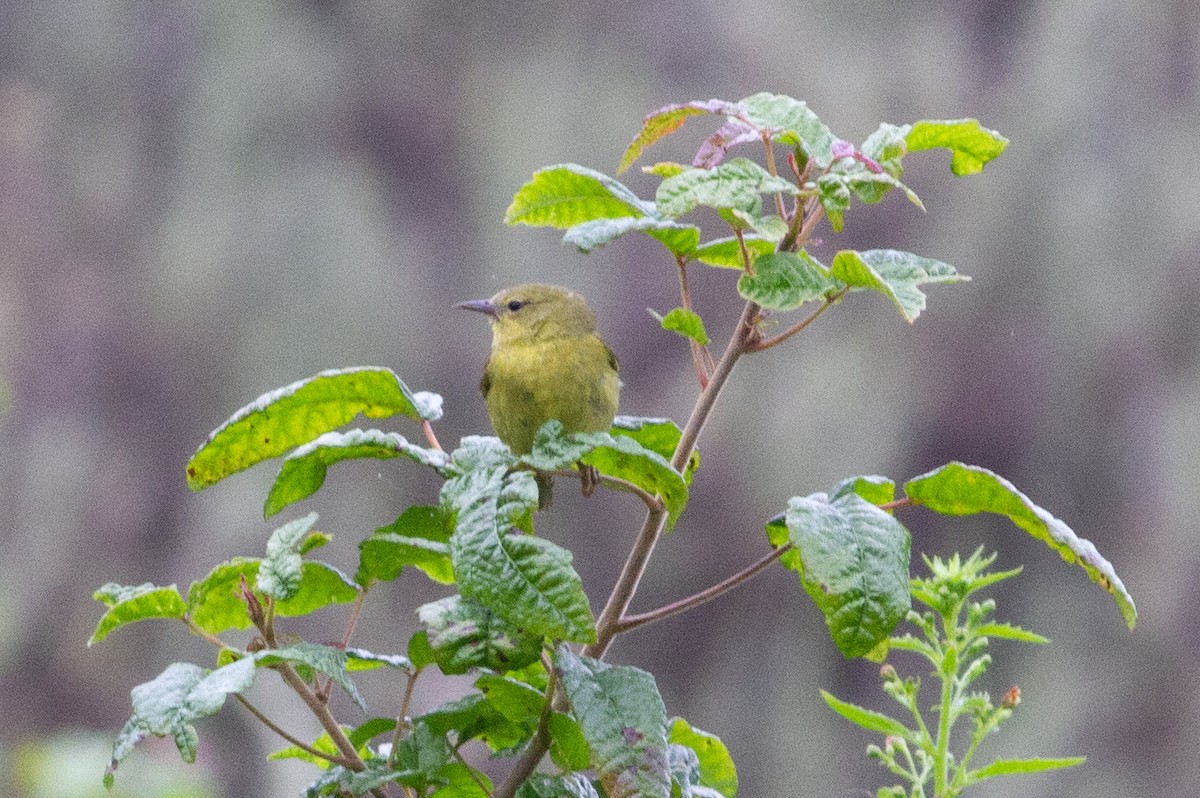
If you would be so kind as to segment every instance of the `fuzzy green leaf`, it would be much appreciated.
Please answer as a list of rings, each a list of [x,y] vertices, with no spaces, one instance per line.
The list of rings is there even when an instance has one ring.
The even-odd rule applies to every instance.
[[[540,169],[515,195],[505,214],[505,224],[513,225],[547,226],[562,229],[570,228],[582,223],[600,219],[653,216],[653,207],[643,201],[617,180],[600,172],[575,164],[561,164]]]
[[[525,780],[516,793],[514,798],[600,798],[595,787],[584,773],[567,773],[563,775],[551,775],[543,773],[535,773]]]
[[[553,712],[549,720],[548,729],[550,737],[550,755],[555,764],[565,771],[579,771],[589,769],[591,761],[590,747],[578,722],[568,714]]]
[[[699,243],[700,231],[697,227],[651,216],[635,217],[627,216],[610,219],[597,219],[580,223],[569,228],[563,238],[563,243],[574,246],[582,252],[587,253],[629,232],[636,231],[642,232],[656,239],[674,255],[688,256]]]
[[[421,464],[441,469],[447,465],[449,457],[439,450],[427,449],[410,443],[401,434],[370,430],[355,429],[344,432],[328,432],[301,446],[286,456],[264,505],[264,517],[270,517],[289,505],[312,495],[323,485],[329,466],[340,461],[365,458],[389,459],[404,455]]]
[[[759,257],[775,251],[776,242],[761,236],[743,235],[741,244],[735,236],[712,240],[698,247],[691,255],[693,259],[714,267],[744,270],[745,266],[742,253],[743,243],[752,263]]]
[[[502,713],[480,693],[470,693],[462,698],[448,702],[420,717],[420,721],[426,724],[438,735],[453,734],[458,740],[481,739],[494,751],[502,751],[522,745],[533,735],[537,725],[537,717],[527,718],[520,722],[514,722]]]
[[[421,606],[417,611],[420,622],[425,629],[435,660],[445,674],[462,674],[474,668],[486,668],[501,672],[522,668],[539,658],[543,637],[529,634],[504,621],[482,604],[460,596],[455,595]]]
[[[905,484],[904,489],[910,501],[946,515],[966,515],[984,512],[999,514],[1008,518],[1016,525],[1060,554],[1067,562],[1080,564],[1091,579],[1111,594],[1129,628],[1134,628],[1137,618],[1137,611],[1133,600],[1109,561],[1101,556],[1092,542],[1079,536],[1066,524],[1036,504],[1007,480],[987,469],[955,462],[946,465],[911,480]]]
[[[975,783],[995,776],[1006,775],[1035,773],[1071,767],[1081,764],[1086,761],[1086,757],[1069,757],[1065,758],[1036,758],[1014,759],[999,759],[984,767],[969,773],[968,778],[968,783]]]
[[[634,439],[643,447],[657,453],[670,462],[683,432],[671,419],[617,416],[610,431],[613,436],[626,436]],[[691,484],[693,474],[700,464],[700,453],[694,450],[684,473],[686,484]]]
[[[771,131],[775,140],[798,147],[821,168],[827,168],[832,161],[832,146],[834,138],[829,129],[805,103],[788,96],[762,92],[743,99],[741,103],[746,108],[745,119],[760,129]]]
[[[299,550],[309,530],[317,520],[317,513],[313,512],[302,518],[296,519],[275,530],[268,540],[265,557],[261,562],[256,577],[256,587],[263,593],[277,600],[284,601],[295,596],[299,591],[303,562]]]
[[[863,656],[873,651],[888,636],[910,607],[909,578],[910,535],[894,517],[852,492],[831,500],[821,492],[806,497],[792,497],[782,521],[788,539],[795,547],[794,557],[783,557],[784,565],[797,571],[804,587],[824,615],[835,644],[846,657]],[[768,525],[768,534],[774,544],[780,545],[780,522],[778,518]]]
[[[660,317],[655,314],[664,330],[677,332],[684,337],[692,340],[702,346],[708,346],[709,338],[705,329],[702,318],[695,312],[682,307],[677,307]]]
[[[956,177],[979,173],[986,164],[1000,155],[1008,145],[1008,139],[996,131],[982,128],[976,119],[942,120],[924,120],[914,123],[906,135],[906,142],[909,152],[937,148],[948,148],[952,151],[951,170]]]
[[[993,622],[980,624],[973,628],[977,635],[990,638],[1003,639],[1029,643],[1042,644],[1048,643],[1049,639],[1043,636],[1014,625],[1006,623]]]
[[[849,250],[838,251],[831,267],[832,276],[850,286],[852,290],[874,290],[888,297],[897,307],[907,322],[914,322],[926,305],[926,296],[917,286],[929,283],[952,283],[970,280],[965,276],[959,275],[953,267],[942,262],[901,251],[880,249],[860,252]]]
[[[743,297],[755,302],[764,308],[783,311],[795,309],[806,302],[820,300],[841,287],[839,282],[831,278],[827,269],[803,251],[798,254],[788,252],[763,254],[754,261],[753,271],[743,274],[738,281],[738,290]]]
[[[885,735],[908,739],[913,738],[913,732],[900,722],[882,713],[872,710],[838,699],[828,692],[820,690],[822,697],[833,710],[848,720],[868,730]]]
[[[405,566],[415,567],[423,572],[431,579],[442,584],[451,584],[455,580],[450,555],[449,542],[453,527],[444,508],[436,506],[415,506],[409,508],[392,524],[376,529],[371,536],[360,542],[360,564],[354,580],[365,587],[379,581],[390,581],[398,577]]]
[[[234,629],[247,629],[251,624],[245,603],[238,597],[239,581],[244,576],[251,587],[255,586],[261,560],[237,557],[216,567],[203,579],[191,584],[187,595],[188,617],[201,629],[215,635]],[[300,589],[293,597],[275,604],[275,615],[286,617],[304,615],[334,603],[346,603],[356,600],[358,593],[356,585],[334,567],[324,563],[311,561],[302,563]]]
[[[555,663],[567,700],[590,746],[594,766],[608,798],[669,798],[671,779],[667,758],[667,721],[664,706],[652,675],[630,666],[612,666],[601,661],[576,655],[564,645],[555,650]]]
[[[265,394],[239,410],[212,433],[187,464],[188,486],[196,492],[263,460],[276,457],[348,422],[360,413],[369,418],[383,418],[401,414],[418,421],[439,419],[441,415],[442,397],[428,392],[413,393],[389,368],[364,367],[329,370]]]
[[[735,798],[738,787],[738,777],[733,761],[726,747],[719,738],[714,735],[691,726],[685,719],[677,717],[671,720],[668,739],[670,743],[685,746],[695,752],[698,758],[700,775],[699,784],[715,790],[727,798]]]
[[[872,504],[879,505],[892,502],[895,497],[895,485],[894,481],[886,477],[875,475],[867,475],[848,478],[837,483],[829,492],[830,500],[835,500],[849,493],[855,493]]]
[[[462,594],[485,605],[503,619],[533,635],[577,642],[592,642],[596,634],[590,608],[580,580],[572,565],[572,553],[546,540],[513,532],[514,525],[526,523],[537,502],[537,486],[530,471],[510,471],[507,465],[491,465],[485,463],[445,482],[442,491],[442,503],[457,515],[457,527],[449,542],[453,569]],[[480,453],[465,452],[460,467]]]
[[[657,211],[664,217],[677,218],[700,206],[734,209],[757,215],[763,193],[782,193],[794,196],[799,193],[799,188],[787,179],[773,176],[759,165],[745,158],[735,158],[711,169],[690,169],[662,182],[656,191]]]
[[[176,586],[158,586],[148,583],[138,586],[123,586],[108,582],[94,593],[94,598],[106,604],[109,608],[101,618],[87,645],[90,646],[105,639],[109,633],[123,625],[151,618],[182,619],[187,608]]]

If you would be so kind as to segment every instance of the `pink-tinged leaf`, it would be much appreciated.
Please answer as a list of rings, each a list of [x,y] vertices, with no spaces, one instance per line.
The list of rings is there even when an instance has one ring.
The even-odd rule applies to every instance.
[[[624,153],[617,169],[618,175],[631,165],[647,147],[680,129],[688,117],[716,113],[731,115],[740,114],[743,110],[740,104],[717,99],[705,101],[693,101],[688,103],[667,105],[644,117],[642,129]]]
[[[735,118],[731,118],[703,143],[693,158],[692,165],[699,168],[711,169],[721,163],[730,149],[741,144],[760,140],[763,132]]]

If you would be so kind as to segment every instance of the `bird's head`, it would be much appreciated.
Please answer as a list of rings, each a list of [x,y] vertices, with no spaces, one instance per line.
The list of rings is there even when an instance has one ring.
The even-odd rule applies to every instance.
[[[527,284],[503,290],[487,300],[475,300],[459,303],[457,307],[484,313],[491,317],[495,346],[513,342],[585,335],[595,331],[595,317],[580,295],[562,287],[542,284]]]

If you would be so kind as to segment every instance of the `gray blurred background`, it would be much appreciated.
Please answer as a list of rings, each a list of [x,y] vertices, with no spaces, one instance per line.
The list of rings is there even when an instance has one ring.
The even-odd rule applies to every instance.
[[[500,220],[512,194],[538,167],[567,160],[611,172],[645,114],[665,103],[775,91],[806,100],[840,137],[860,142],[880,123],[975,116],[1013,143],[980,177],[953,179],[945,152],[910,155],[906,179],[924,198],[926,215],[896,196],[849,213],[845,235],[819,231],[818,258],[844,247],[896,246],[953,263],[974,281],[930,290],[930,307],[912,328],[880,296],[856,294],[790,345],[741,363],[706,432],[692,506],[656,555],[635,608],[648,609],[704,587],[765,552],[762,524],[793,496],[825,489],[844,475],[881,472],[900,481],[955,458],[997,469],[1107,554],[1138,602],[1142,623],[1130,633],[1106,593],[1012,526],[982,518],[948,524],[918,509],[903,513],[918,551],[945,554],[987,546],[1025,574],[995,591],[1001,615],[1053,638],[1048,648],[999,643],[984,686],[995,696],[1019,683],[1025,702],[981,756],[1088,755],[1087,765],[1056,775],[998,782],[975,795],[1138,796],[1184,794],[1200,780],[1197,624],[1200,286],[1200,6],[1190,0],[734,3],[217,2],[9,1],[0,4],[0,712],[0,794],[96,795],[110,742],[129,712],[128,690],[179,657],[211,662],[211,649],[174,623],[146,622],[84,649],[101,609],[90,593],[105,581],[189,584],[224,557],[260,554],[271,528],[259,509],[275,470],[265,465],[192,496],[182,466],[210,430],[259,393],[332,366],[391,366],[414,388],[446,395],[442,442],[488,429],[476,386],[489,339],[484,323],[450,306],[526,280],[564,283],[587,294],[622,364],[624,413],[685,418],[696,390],[685,346],[645,313],[677,305],[673,264],[650,239],[626,239],[586,257],[560,245],[555,231],[506,228]],[[840,721],[820,701],[819,688],[887,710],[873,664],[843,661],[793,574],[777,569],[705,608],[621,638],[611,659],[652,669],[670,711],[722,736],[740,768],[743,796],[871,796],[887,775],[862,755],[872,737]],[[199,763],[180,769],[170,742],[146,745],[119,772],[117,795],[294,796],[313,771],[263,757],[281,744],[234,703],[202,725]],[[357,541],[410,504],[434,501],[437,485],[410,462],[342,464],[317,496],[282,518],[315,508],[336,539],[324,556],[353,572]],[[630,497],[563,490],[539,531],[572,549],[592,601],[603,602],[641,515]],[[370,594],[358,639],[398,651],[414,626],[413,607],[446,592],[412,573]],[[695,298],[714,335],[724,337],[737,311],[733,272],[693,268]],[[262,679],[250,697],[304,738],[317,733],[297,702]],[[699,118],[644,160],[686,159],[712,125]],[[417,712],[459,695],[464,681],[421,680]],[[397,684],[370,673],[361,683],[378,713],[394,712]],[[318,640],[340,637],[341,614],[331,612],[295,625]],[[632,170],[626,182],[648,195],[656,181]]]

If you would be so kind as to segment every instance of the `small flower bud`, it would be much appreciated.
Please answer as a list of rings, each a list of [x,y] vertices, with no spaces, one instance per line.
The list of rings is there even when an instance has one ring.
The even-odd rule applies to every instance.
[[[1004,708],[1013,709],[1020,703],[1021,693],[1019,686],[1013,685],[1005,694],[1002,700],[1001,704]]]

